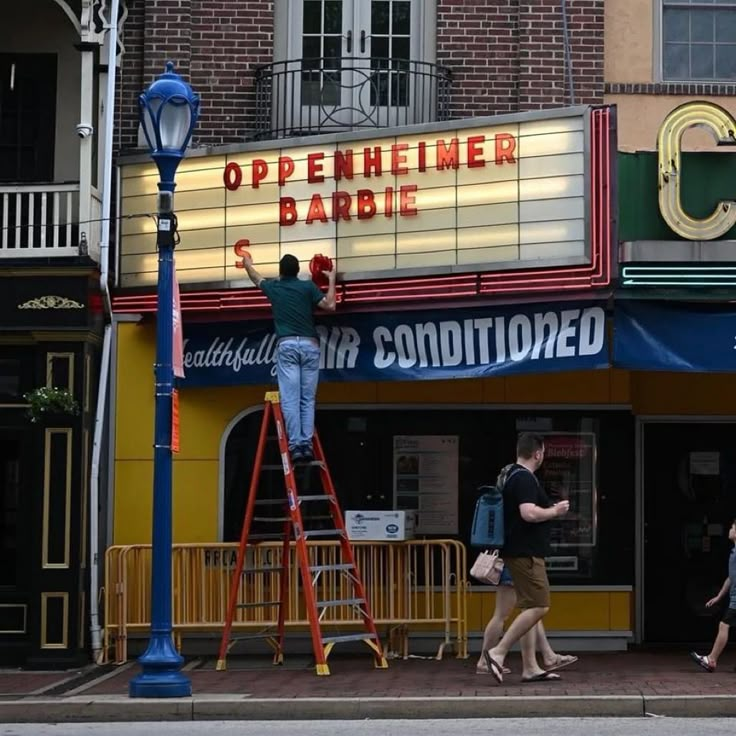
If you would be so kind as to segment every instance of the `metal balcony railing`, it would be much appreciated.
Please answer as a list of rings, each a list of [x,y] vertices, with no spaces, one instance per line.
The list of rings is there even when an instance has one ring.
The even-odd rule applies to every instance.
[[[351,130],[374,129],[443,121],[449,118],[450,69],[432,63],[399,59],[370,58],[324,57],[274,62],[256,69],[256,138],[273,139]]]
[[[0,185],[0,259],[11,258],[70,256],[78,255],[79,227],[77,223],[79,212],[79,183],[64,184]]]

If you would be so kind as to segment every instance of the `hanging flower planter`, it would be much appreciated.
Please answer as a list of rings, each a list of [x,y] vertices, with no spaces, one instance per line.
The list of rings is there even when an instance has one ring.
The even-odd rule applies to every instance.
[[[27,412],[31,422],[36,423],[54,418],[62,415],[66,416],[79,414],[79,405],[68,390],[64,388],[46,387],[41,387],[24,394],[24,399],[28,402],[29,407]]]

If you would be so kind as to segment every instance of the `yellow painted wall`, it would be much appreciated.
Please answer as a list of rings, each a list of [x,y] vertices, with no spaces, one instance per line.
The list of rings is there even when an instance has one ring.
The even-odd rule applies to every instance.
[[[605,96],[605,103],[617,105],[618,147],[620,151],[655,151],[657,147],[657,137],[658,131],[668,114],[677,107],[694,99],[692,96],[627,94],[610,94]],[[729,155],[727,148],[722,147],[718,148],[711,134],[705,130],[690,129],[683,137],[682,148],[686,151],[709,151]],[[736,99],[732,97],[717,97],[697,96],[698,101],[709,101],[727,110],[736,118]]]
[[[604,75],[607,83],[649,83],[653,81],[653,58],[654,10],[653,3],[659,0],[608,0],[605,4],[604,31]]]
[[[633,593],[625,591],[553,591],[551,597],[550,613],[545,618],[545,628],[557,631],[633,631],[632,601]],[[493,614],[495,603],[495,594],[492,590],[474,589],[468,594],[467,611],[467,628],[469,632],[478,632],[483,630]],[[516,616],[516,610],[511,617]]]

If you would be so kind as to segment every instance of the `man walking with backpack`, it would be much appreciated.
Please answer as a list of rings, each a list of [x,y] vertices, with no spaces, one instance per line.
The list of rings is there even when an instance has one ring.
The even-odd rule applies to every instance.
[[[517,607],[522,611],[512,623],[498,644],[483,655],[489,671],[500,684],[503,680],[504,661],[513,645],[520,640],[523,666],[521,682],[534,682],[559,679],[559,675],[540,668],[535,657],[536,625],[550,609],[550,594],[545,561],[549,545],[549,521],[568,513],[569,501],[565,500],[552,504],[534,474],[541,467],[544,456],[544,441],[541,435],[523,432],[517,439],[517,462],[509,468],[503,488],[504,514],[504,542],[502,557],[513,581],[517,597]]]

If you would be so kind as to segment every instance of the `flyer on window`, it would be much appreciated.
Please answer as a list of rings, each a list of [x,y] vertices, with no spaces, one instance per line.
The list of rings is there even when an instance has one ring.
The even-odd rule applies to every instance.
[[[458,460],[459,440],[458,436],[423,435],[419,436],[394,436],[393,450],[394,508],[399,509],[415,509],[418,513],[416,534],[458,534]]]
[[[595,546],[597,533],[596,453],[596,436],[592,433],[576,433],[551,432],[544,433],[545,449],[544,462],[539,472],[540,479],[551,501],[555,502],[566,499],[570,501],[570,512],[553,522],[551,529],[551,542],[553,547],[582,548]]]

